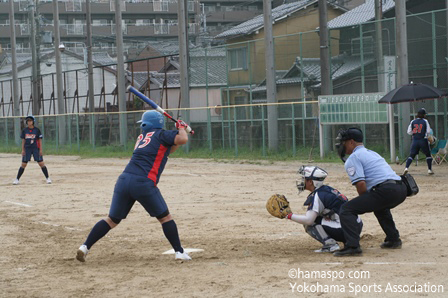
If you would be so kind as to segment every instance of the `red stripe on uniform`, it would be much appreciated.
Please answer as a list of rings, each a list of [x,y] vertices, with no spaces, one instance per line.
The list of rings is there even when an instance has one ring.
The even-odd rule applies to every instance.
[[[156,186],[157,183],[157,177],[161,163],[166,152],[168,148],[162,145],[160,145],[159,149],[152,168],[148,175],[148,178],[153,181]]]

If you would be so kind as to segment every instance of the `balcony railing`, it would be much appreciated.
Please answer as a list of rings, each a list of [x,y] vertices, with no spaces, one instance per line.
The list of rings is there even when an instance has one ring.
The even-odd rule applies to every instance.
[[[66,31],[68,35],[84,35],[84,25],[82,24],[62,24],[64,25],[60,25],[60,28]]]

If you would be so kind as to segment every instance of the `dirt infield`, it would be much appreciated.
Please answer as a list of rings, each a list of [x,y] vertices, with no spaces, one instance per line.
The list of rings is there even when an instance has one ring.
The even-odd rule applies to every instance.
[[[361,242],[364,252],[362,257],[337,258],[329,254],[319,254],[312,252],[321,246],[306,234],[302,226],[294,222],[272,218],[265,209],[265,202],[272,193],[283,193],[289,198],[294,211],[302,212],[307,191],[298,196],[295,181],[300,162],[255,163],[217,162],[202,160],[170,159],[159,184],[160,188],[177,223],[183,246],[189,248],[202,248],[204,252],[191,253],[193,261],[186,263],[176,263],[173,255],[161,255],[170,248],[157,220],[149,217],[141,206],[137,203],[126,220],[93,247],[84,264],[75,260],[76,251],[96,222],[107,214],[115,181],[129,160],[119,159],[81,159],[76,157],[44,156],[54,184],[47,185],[37,164],[31,163],[27,168],[18,186],[11,185],[20,164],[20,155],[0,154],[1,173],[0,232],[2,252],[0,256],[0,297],[272,297],[276,296],[323,297],[406,297],[414,296],[448,297],[448,232],[446,228],[448,204],[447,186],[448,165],[434,166],[435,176],[426,176],[426,166],[422,164],[410,168],[420,187],[420,192],[392,211],[403,241],[403,249],[390,251],[378,248],[384,235],[373,214],[363,215],[364,227]],[[351,198],[355,196],[355,188],[351,186],[341,164],[319,164],[329,172],[326,182]],[[404,167],[392,165],[398,173]]]

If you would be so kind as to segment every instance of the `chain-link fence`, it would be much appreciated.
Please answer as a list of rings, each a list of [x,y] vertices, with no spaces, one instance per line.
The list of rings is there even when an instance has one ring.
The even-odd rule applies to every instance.
[[[127,83],[134,86],[177,118],[188,112],[192,126],[196,132],[189,145],[189,151],[226,152],[233,156],[249,152],[259,152],[261,157],[268,154],[267,144],[270,137],[278,138],[279,151],[292,156],[304,148],[319,150],[319,114],[318,99],[321,92],[320,49],[318,30],[277,36],[273,39],[276,75],[276,92],[279,128],[277,136],[268,136],[267,131],[266,69],[264,40],[251,37],[240,37],[234,42],[215,47],[191,49],[189,65],[190,97],[190,110],[181,109],[179,58],[175,54],[156,56],[127,62]],[[101,146],[120,146],[118,104],[115,65],[99,66],[94,68],[94,85],[95,111],[89,111],[87,71],[81,60],[74,54],[64,60],[68,66],[64,72],[64,101],[66,116],[55,116],[58,110],[56,79],[54,74],[41,75],[38,105],[38,124],[45,136],[45,145],[55,148],[95,148]],[[386,92],[397,87],[395,17],[385,14],[385,19],[378,23],[369,22],[358,25],[330,24],[330,59],[331,93],[335,95],[360,95],[370,93]],[[447,10],[407,15],[408,68],[410,81],[432,85],[448,92]],[[438,139],[448,139],[447,98],[417,102],[411,104],[411,115],[402,115],[400,105],[394,105],[395,136],[397,147],[406,135],[406,127],[402,127],[401,119],[411,120],[417,110],[423,106],[429,112],[427,117]],[[13,103],[11,95],[12,86],[11,79],[0,80],[0,138],[4,146],[15,144],[13,129]],[[365,131],[367,144],[381,148],[388,153],[389,139],[388,123],[369,123],[361,121],[357,125]],[[127,92],[126,99],[127,138],[130,145],[139,133],[139,127],[135,122],[140,118],[142,111],[149,107]],[[20,77],[19,82],[20,114],[24,116],[33,112],[32,86],[30,77]],[[326,144],[332,144],[336,133],[342,124],[330,124],[327,132],[324,136]],[[299,31],[296,23],[285,23],[283,32]],[[66,126],[64,140],[59,140],[60,126],[56,125],[63,120]],[[401,148],[400,155],[407,153],[407,148]],[[173,128],[172,123],[167,122],[167,128]],[[334,114],[347,112],[335,110]],[[379,29],[382,33],[380,37],[376,34]]]

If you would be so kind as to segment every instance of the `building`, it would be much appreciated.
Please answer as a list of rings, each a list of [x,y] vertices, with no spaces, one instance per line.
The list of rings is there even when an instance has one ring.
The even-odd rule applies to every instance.
[[[85,56],[66,50],[61,54],[62,69],[63,73],[63,91],[65,102],[65,113],[71,113],[88,112],[88,77]],[[116,83],[116,73],[115,66],[110,66],[116,64],[116,60],[111,58],[107,53],[93,53],[94,70],[93,79],[94,77],[95,111],[105,111],[107,106],[113,105],[116,100],[116,96],[113,91]],[[58,110],[56,97],[57,95],[57,87],[55,58],[54,51],[50,49],[41,52],[40,61],[40,84],[39,101],[40,111],[39,115],[56,114]],[[21,115],[27,115],[32,113],[32,84],[31,80],[32,66],[31,56],[28,53],[17,54],[17,63],[19,82],[19,89],[20,111]],[[12,77],[11,54],[6,54],[0,64],[0,87],[1,91],[0,110],[0,116],[12,116],[12,98],[11,94],[12,86]]]
[[[177,40],[179,31],[178,20],[178,7],[177,0],[122,0],[123,37],[124,36],[125,50],[130,48],[143,47],[150,41],[156,41]],[[243,1],[211,0],[205,2],[201,10],[198,0],[190,0],[188,4],[188,22],[190,39],[196,42],[200,32],[204,30],[204,21],[208,23],[208,30],[212,36],[227,26],[242,22],[262,12],[262,0],[251,1],[247,0]],[[93,45],[95,49],[108,50],[112,55],[115,50],[115,0],[91,0],[91,6]],[[86,12],[85,1],[79,0],[58,1],[59,9],[60,33],[62,43],[69,42],[78,47],[82,47],[86,37]],[[30,48],[30,39],[31,33],[29,1],[21,0],[14,3],[15,14],[17,50],[25,50]],[[42,38],[37,40],[38,44],[51,44],[53,32],[53,6],[52,1],[40,0],[37,6],[37,31]],[[4,49],[10,49],[9,2],[0,1],[0,46]],[[252,3],[246,7],[245,2]]]
[[[217,35],[216,39],[224,39],[227,44],[227,50],[229,59],[228,76],[229,87],[228,104],[246,104],[252,102],[252,93],[247,94],[246,90],[261,84],[266,75],[265,66],[264,23],[263,14],[256,17]],[[272,10],[274,45],[274,53],[275,67],[278,72],[289,69],[299,55],[308,58],[319,58],[319,37],[315,29],[319,26],[318,5],[318,0],[301,0],[278,6]],[[332,1],[327,1],[328,9],[328,18],[332,19],[347,11],[346,9],[337,5]],[[337,45],[331,48],[331,53],[336,55],[339,51]],[[301,32],[309,32],[302,37]],[[331,36],[337,38],[339,36]]]

